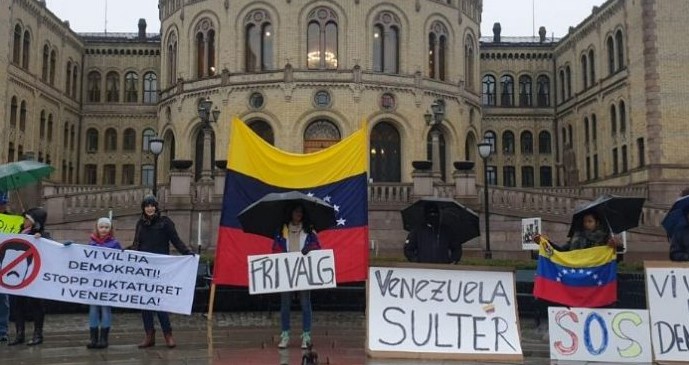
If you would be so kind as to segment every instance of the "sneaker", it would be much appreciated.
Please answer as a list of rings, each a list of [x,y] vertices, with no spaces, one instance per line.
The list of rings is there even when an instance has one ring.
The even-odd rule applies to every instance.
[[[311,345],[312,344],[310,332],[304,332],[302,335],[302,340],[301,349],[308,349]]]
[[[289,331],[283,331],[280,336],[281,337],[280,341],[277,348],[284,349],[288,347],[290,338],[289,337]]]

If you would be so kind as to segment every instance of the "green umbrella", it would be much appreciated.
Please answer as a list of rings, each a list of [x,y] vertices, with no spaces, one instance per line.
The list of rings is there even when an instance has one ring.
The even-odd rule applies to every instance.
[[[50,175],[55,169],[54,167],[43,163],[29,160],[14,162],[0,165],[0,191],[8,192],[17,190],[30,185],[38,183],[42,179]]]

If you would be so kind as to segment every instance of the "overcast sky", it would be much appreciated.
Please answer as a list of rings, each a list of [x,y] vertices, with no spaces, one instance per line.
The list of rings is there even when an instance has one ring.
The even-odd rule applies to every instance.
[[[534,13],[536,34],[539,26],[544,25],[547,29],[548,36],[562,37],[567,33],[569,26],[575,26],[590,14],[593,6],[602,4],[605,0],[484,0],[483,21],[481,27],[482,35],[487,36],[492,35],[493,22],[501,22],[502,36],[531,36],[533,33]],[[107,32],[137,32],[138,18],[145,18],[148,24],[147,33],[158,33],[160,25],[158,19],[157,0],[108,0],[107,5]],[[105,16],[106,0],[47,0],[48,7],[59,17],[64,20],[69,20],[72,29],[78,32],[103,32],[105,28]]]

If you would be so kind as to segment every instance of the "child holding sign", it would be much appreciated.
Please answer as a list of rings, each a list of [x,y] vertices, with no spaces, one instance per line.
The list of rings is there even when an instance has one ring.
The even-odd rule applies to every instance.
[[[91,305],[89,309],[90,342],[86,345],[88,349],[102,349],[108,347],[108,338],[111,325],[112,317],[111,307],[105,306]],[[120,243],[114,237],[114,232],[110,218],[103,217],[97,220],[95,231],[91,234],[89,245],[94,246],[122,250]]]

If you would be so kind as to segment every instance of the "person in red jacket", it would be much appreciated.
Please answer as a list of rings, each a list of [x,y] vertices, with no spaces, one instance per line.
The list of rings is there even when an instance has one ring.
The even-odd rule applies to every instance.
[[[307,215],[302,205],[296,204],[287,208],[288,218],[281,226],[275,237],[272,248],[274,253],[281,253],[298,251],[306,255],[312,250],[320,249],[320,244],[316,233],[312,228]],[[290,339],[290,317],[291,301],[293,292],[282,292],[281,297],[281,338],[278,347],[283,349],[288,347]],[[301,348],[306,350],[311,344],[311,323],[312,315],[310,295],[310,291],[300,291],[299,294],[302,310],[303,324],[302,343]]]

